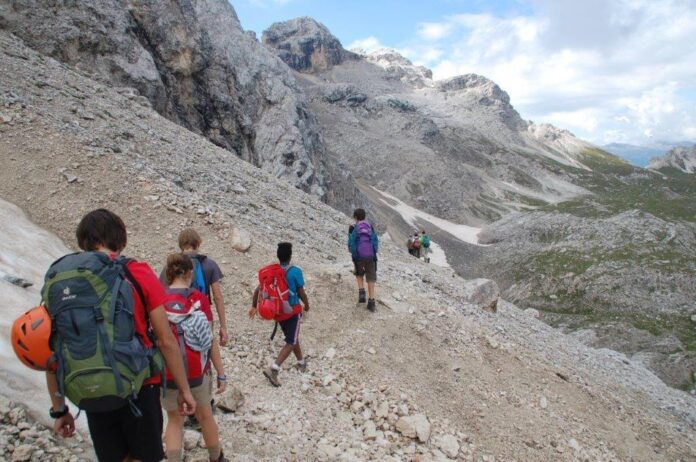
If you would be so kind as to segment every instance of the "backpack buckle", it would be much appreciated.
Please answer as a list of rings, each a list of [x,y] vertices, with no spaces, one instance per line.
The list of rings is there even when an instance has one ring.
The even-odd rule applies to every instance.
[[[94,307],[94,312],[96,321],[98,322],[102,322],[104,321],[104,317],[99,307]]]

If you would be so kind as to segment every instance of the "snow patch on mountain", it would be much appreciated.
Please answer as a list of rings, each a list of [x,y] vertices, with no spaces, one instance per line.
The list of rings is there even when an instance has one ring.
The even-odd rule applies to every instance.
[[[381,191],[376,188],[372,188],[384,197],[379,200],[400,214],[404,220],[415,228],[419,228],[418,224],[418,220],[426,221],[439,229],[448,233],[465,243],[479,245],[478,238],[481,228],[458,224],[434,216],[406,204],[391,194]]]

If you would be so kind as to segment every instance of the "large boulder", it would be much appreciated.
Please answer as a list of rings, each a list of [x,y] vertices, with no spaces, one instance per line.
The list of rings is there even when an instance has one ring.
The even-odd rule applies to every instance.
[[[492,280],[484,279],[476,279],[472,280],[466,281],[464,289],[465,289],[465,297],[468,302],[476,305],[484,311],[495,312],[497,311],[497,305],[500,294],[500,290],[498,284]]]
[[[246,252],[250,248],[251,244],[251,236],[248,231],[240,228],[234,227],[231,232],[230,239],[231,247],[235,250],[241,252]]]
[[[403,435],[410,438],[417,439],[421,442],[427,442],[430,437],[431,429],[430,423],[424,414],[417,414],[401,417],[396,424],[396,430]]]

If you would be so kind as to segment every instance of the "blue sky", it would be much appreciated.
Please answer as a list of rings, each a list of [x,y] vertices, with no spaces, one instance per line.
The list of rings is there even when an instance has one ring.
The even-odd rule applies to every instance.
[[[396,1],[260,0],[232,0],[244,28],[256,31],[258,35],[272,23],[300,16],[311,16],[326,25],[345,47],[359,46],[369,51],[381,47],[395,48],[414,62],[431,68],[436,79],[472,72],[491,78],[510,94],[512,102],[524,118],[539,122],[553,123],[597,144],[620,143],[647,144],[659,141],[696,140],[696,48],[693,44],[696,34],[696,0],[509,0],[493,1],[471,0]]]

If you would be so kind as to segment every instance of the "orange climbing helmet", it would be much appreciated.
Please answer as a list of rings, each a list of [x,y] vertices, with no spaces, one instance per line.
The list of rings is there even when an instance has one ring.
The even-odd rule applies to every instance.
[[[19,316],[15,321],[11,330],[11,340],[12,346],[16,355],[23,364],[32,369],[43,371],[56,367],[52,358],[52,352],[49,345],[49,340],[51,333],[51,319],[45,307],[40,305]]]

